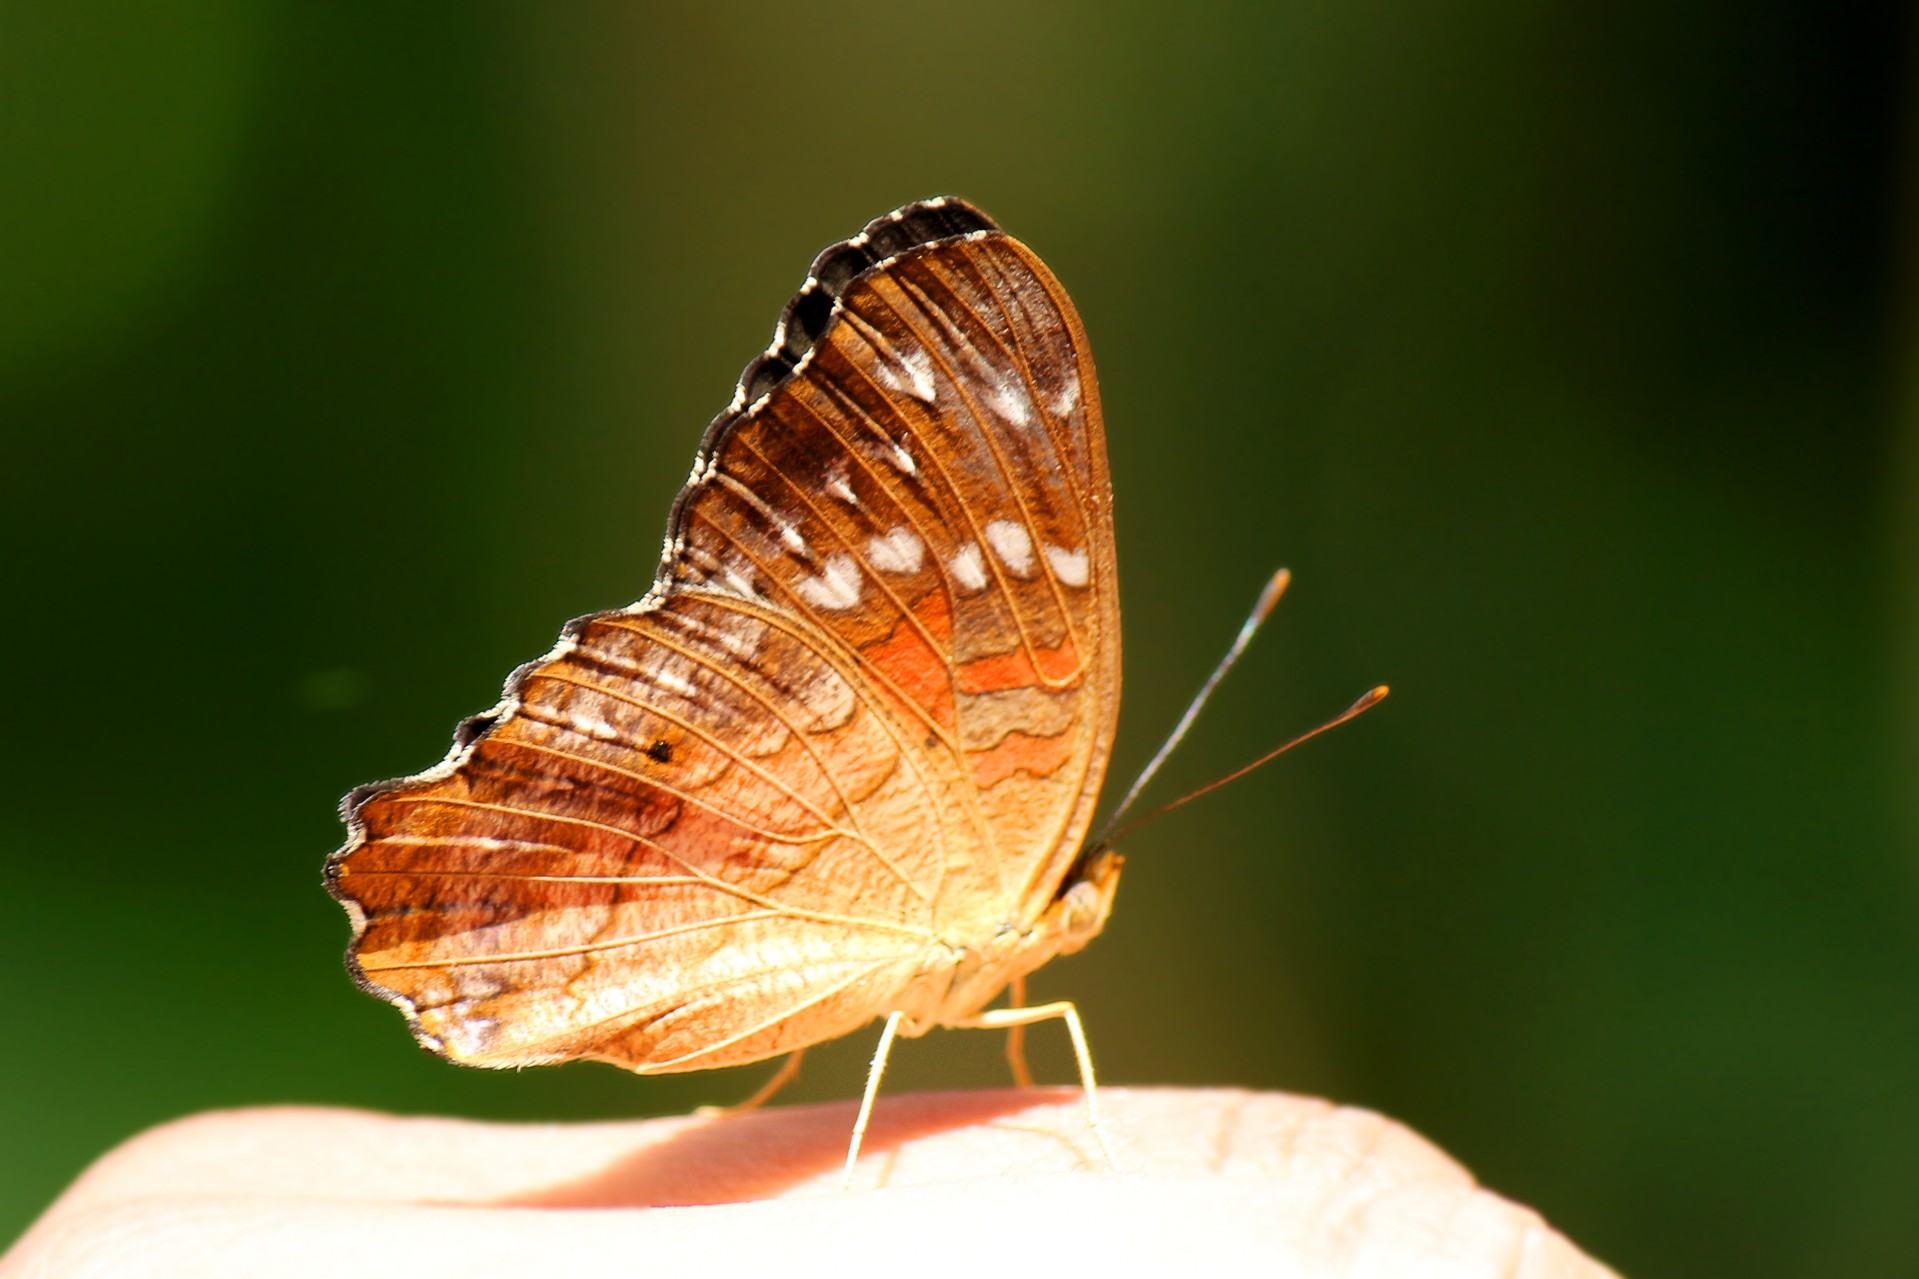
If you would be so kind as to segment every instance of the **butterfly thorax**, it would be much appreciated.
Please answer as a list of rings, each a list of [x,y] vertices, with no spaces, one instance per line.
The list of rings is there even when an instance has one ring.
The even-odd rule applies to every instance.
[[[936,1025],[950,1026],[968,1021],[996,998],[1015,979],[1032,972],[1057,955],[1075,953],[1100,932],[1112,908],[1123,858],[1108,848],[1091,856],[1036,920],[1024,925],[1009,921],[1000,924],[984,937],[962,941],[944,941],[929,953],[925,965],[906,989],[898,1009],[906,1015],[903,1032],[916,1035]]]

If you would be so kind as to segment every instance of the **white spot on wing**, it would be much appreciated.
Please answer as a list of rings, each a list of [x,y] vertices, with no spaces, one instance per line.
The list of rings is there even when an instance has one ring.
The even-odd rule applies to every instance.
[[[906,474],[917,474],[917,465],[902,443],[894,442],[889,455],[889,460],[901,471]]]
[[[837,554],[830,557],[819,575],[802,579],[798,586],[799,595],[814,607],[834,611],[842,611],[854,607],[860,600],[862,580],[857,563],[851,555]]]
[[[752,564],[742,555],[736,555],[724,562],[722,581],[727,588],[736,594],[755,601],[764,600],[757,587]]]
[[[997,519],[988,523],[984,530],[987,539],[1000,559],[1014,576],[1022,578],[1030,577],[1035,569],[1031,536],[1023,525],[1006,519]]]
[[[1062,418],[1068,417],[1079,404],[1081,391],[1080,384],[1077,374],[1069,370],[1065,381],[1052,398],[1051,407],[1055,415]]]
[[[493,1047],[493,1041],[500,1024],[498,1019],[475,1015],[468,1004],[463,1001],[447,1005],[460,1014],[449,1020],[453,1031],[447,1039],[438,1041],[446,1044],[455,1056],[482,1056]]]
[[[896,526],[885,535],[871,539],[867,549],[867,559],[878,570],[891,573],[913,573],[919,570],[923,562],[924,544],[918,536],[903,526]]]
[[[690,578],[700,582],[708,581],[721,572],[721,563],[717,556],[700,546],[676,546],[669,544],[665,552],[665,558],[671,558],[676,554],[682,555],[688,567]]]
[[[568,727],[578,734],[603,742],[620,743],[626,741],[623,733],[601,715],[584,713],[577,711],[568,711],[565,716]]]
[[[850,484],[848,465],[843,459],[830,465],[824,480],[824,487],[827,493],[850,506],[857,507],[859,503],[856,495]]]
[[[968,542],[951,558],[950,565],[954,579],[964,593],[973,593],[985,588],[987,581],[982,554],[977,543]]]
[[[875,351],[879,358],[876,366],[881,381],[891,388],[929,404],[935,402],[936,390],[931,360],[923,349],[913,345],[897,348],[883,342],[875,345]]]
[[[691,699],[696,698],[696,692],[692,685],[675,671],[664,667],[650,674],[653,682],[658,686],[686,698]]]
[[[986,397],[996,413],[1002,418],[1015,426],[1023,428],[1031,425],[1033,418],[1031,407],[1023,386],[1014,378],[1001,374],[993,377]]]
[[[1090,560],[1086,549],[1070,550],[1050,544],[1044,546],[1045,557],[1055,577],[1066,585],[1073,587],[1084,587],[1089,579]]]
[[[697,617],[686,613],[670,612],[662,615],[662,619],[708,645],[721,649],[738,661],[750,667],[756,665],[761,655],[769,627],[766,622],[740,615],[730,616],[725,627],[711,625]],[[636,676],[642,673],[641,668],[605,652],[595,652],[595,660],[613,669],[625,671]]]
[[[735,659],[749,666],[754,665],[760,657],[768,627],[765,622],[736,616],[727,627],[713,627],[700,623],[700,633]]]
[[[879,381],[889,388],[929,404],[935,401],[937,393],[931,358],[920,346],[909,342],[898,348],[882,333],[853,311],[836,311],[874,352],[874,371]]]
[[[808,553],[806,544],[789,515],[775,509],[747,485],[730,475],[720,471],[717,475],[721,483],[755,510],[787,549],[793,554],[804,555]]]

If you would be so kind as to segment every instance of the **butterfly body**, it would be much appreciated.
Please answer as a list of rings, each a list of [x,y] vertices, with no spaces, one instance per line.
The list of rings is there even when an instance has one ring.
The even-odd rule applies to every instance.
[[[514,673],[497,708],[465,724],[439,767],[347,796],[348,843],[328,861],[327,883],[355,926],[348,966],[365,989],[400,1006],[422,1045],[464,1063],[504,1067],[588,1057],[651,1073],[734,1065],[797,1050],[894,1013],[904,1033],[971,1021],[1012,981],[1094,936],[1110,911],[1120,859],[1081,852],[1109,755],[1119,700],[1119,636],[1110,486],[1091,355],[1072,303],[1039,258],[962,201],[909,204],[821,255],[728,409],[712,425],[674,510],[655,585],[637,604],[570,622],[552,652]]]

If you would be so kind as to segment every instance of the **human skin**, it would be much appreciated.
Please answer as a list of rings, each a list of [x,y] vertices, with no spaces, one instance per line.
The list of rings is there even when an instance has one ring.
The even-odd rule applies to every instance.
[[[1595,1279],[1611,1275],[1527,1209],[1479,1188],[1463,1168],[1411,1131],[1372,1113],[1288,1095],[1235,1091],[1101,1090],[1105,1121],[1120,1171],[1106,1171],[1076,1090],[899,1095],[879,1105],[851,1187],[838,1183],[853,1111],[847,1103],[604,1124],[505,1125],[305,1107],[211,1112],[135,1136],[91,1167],[0,1262],[0,1276],[355,1276],[489,1276],[890,1272],[1000,1274],[1254,1273],[1327,1279],[1379,1276],[1461,1279]]]

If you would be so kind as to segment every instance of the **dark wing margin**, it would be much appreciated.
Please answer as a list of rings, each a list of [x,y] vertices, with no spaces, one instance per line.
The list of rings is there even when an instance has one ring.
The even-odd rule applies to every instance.
[[[701,453],[715,452],[729,428],[753,406],[792,375],[828,327],[834,308],[850,284],[860,275],[917,248],[982,231],[998,230],[997,224],[970,204],[952,197],[937,197],[907,205],[872,222],[857,235],[821,251],[810,268],[807,280],[782,311],[771,346],[743,370],[733,402],[711,423],[701,441]]]

